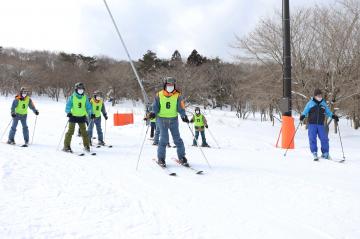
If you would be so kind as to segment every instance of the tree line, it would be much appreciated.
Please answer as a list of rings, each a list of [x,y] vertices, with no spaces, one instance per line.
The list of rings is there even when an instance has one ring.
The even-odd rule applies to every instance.
[[[214,108],[230,107],[239,118],[245,119],[256,112],[260,112],[262,120],[275,120],[281,118],[278,103],[282,93],[282,32],[281,13],[275,12],[273,16],[262,19],[253,30],[245,36],[235,38],[232,47],[238,51],[237,61],[231,63],[223,61],[219,58],[207,58],[194,49],[189,56],[183,58],[180,52],[176,50],[168,59],[160,59],[155,52],[149,50],[135,63],[145,88],[151,99],[163,86],[162,78],[170,75],[177,79],[177,85],[188,103]],[[323,90],[325,99],[330,103],[332,110],[350,119],[355,130],[360,126],[360,25],[359,21],[360,5],[357,0],[347,0],[333,4],[294,9],[291,14],[291,34],[293,85],[293,111],[300,112],[316,87]],[[21,85],[29,85],[35,94],[46,95],[55,100],[61,97],[68,97],[72,92],[74,84],[80,81],[86,84],[88,93],[100,89],[115,104],[123,98],[134,100],[142,100],[140,89],[128,62],[105,57],[84,56],[80,54],[58,53],[43,51],[26,51],[0,47],[0,92],[4,95],[15,94]]]

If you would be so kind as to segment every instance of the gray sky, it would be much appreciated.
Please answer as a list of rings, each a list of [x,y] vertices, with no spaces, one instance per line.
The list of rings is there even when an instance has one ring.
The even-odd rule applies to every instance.
[[[187,57],[193,49],[197,49],[200,54],[210,57],[219,57],[228,61],[233,61],[232,54],[237,53],[228,46],[234,42],[234,34],[242,36],[253,29],[261,17],[274,15],[274,9],[281,9],[281,0],[124,0],[107,0],[132,57],[136,60],[142,56],[149,48],[154,51],[162,58],[169,58],[175,49],[179,50],[183,57]],[[106,55],[119,59],[126,59],[125,53],[117,37],[102,0],[0,0],[0,46],[53,51],[63,51],[88,55]],[[334,0],[290,0],[292,7],[313,5],[330,2]]]

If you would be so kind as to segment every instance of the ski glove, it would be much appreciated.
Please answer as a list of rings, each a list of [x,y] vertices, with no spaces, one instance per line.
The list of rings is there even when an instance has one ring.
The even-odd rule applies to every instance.
[[[106,113],[104,116],[105,120],[108,120],[108,117]]]
[[[205,125],[205,128],[208,128],[208,125]]]
[[[301,115],[300,117],[300,121],[303,121],[305,119],[305,115]]]
[[[35,115],[39,115],[39,111],[37,110],[33,113],[35,113]]]
[[[14,112],[12,112],[11,115],[14,119],[16,117],[16,113]]]
[[[91,114],[91,119],[95,119],[95,114]]]
[[[188,115],[185,115],[181,117],[182,121],[186,123],[189,123],[190,122],[187,116]]]
[[[73,114],[69,113],[68,112],[67,117],[71,118],[69,117],[72,117],[72,115]]]
[[[333,114],[332,117],[333,120],[334,118],[335,122],[338,122],[339,121],[339,117],[337,115]]]
[[[149,118],[152,119],[156,118],[156,116],[154,112],[150,112],[149,114]]]

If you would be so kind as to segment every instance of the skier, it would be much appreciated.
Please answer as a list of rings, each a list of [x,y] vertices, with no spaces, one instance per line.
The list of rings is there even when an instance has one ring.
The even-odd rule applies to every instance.
[[[101,113],[104,117],[106,121],[108,118],[104,103],[103,101],[102,94],[100,91],[94,91],[93,96],[90,100],[90,104],[92,105],[92,113],[89,122],[88,129],[87,133],[88,133],[90,145],[92,145],[92,141],[91,140],[93,133],[94,123],[96,126],[98,138],[98,145],[105,146],[105,143],[103,139],[103,134],[101,126]]]
[[[322,93],[320,89],[315,89],[314,95],[311,99],[306,105],[300,117],[300,121],[303,121],[308,116],[308,134],[311,153],[312,153],[315,161],[318,161],[318,157],[317,153],[318,149],[317,144],[317,135],[321,142],[321,150],[322,154],[321,157],[325,159],[331,159],[329,153],[329,141],[327,133],[324,126],[325,120],[325,115],[330,118],[334,119],[337,123],[339,120],[338,116],[332,113],[327,105],[325,101],[322,97]]]
[[[207,120],[203,114],[201,114],[200,109],[201,108],[197,107],[195,109],[195,114],[190,121],[192,123],[194,123],[195,131],[195,137],[193,140],[193,146],[197,146],[198,139],[199,135],[199,133],[201,134],[202,142],[202,147],[211,147],[207,144],[205,136],[205,131],[204,127],[207,128],[208,128]]]
[[[169,136],[168,129],[171,132],[174,142],[177,147],[177,153],[179,161],[182,165],[188,167],[189,165],[186,157],[185,156],[185,149],[183,141],[180,136],[179,129],[178,117],[178,113],[180,114],[183,122],[188,123],[190,122],[185,112],[185,104],[183,98],[180,93],[175,87],[176,80],[171,77],[165,78],[163,90],[159,91],[156,96],[153,105],[153,110],[150,114],[150,119],[157,117],[157,125],[160,130],[160,141],[157,152],[158,158],[158,164],[163,167],[166,167],[165,159],[166,157],[166,147],[169,141]]]
[[[87,116],[92,114],[92,107],[87,96],[83,93],[85,93],[85,88],[83,83],[80,82],[75,84],[75,88],[74,92],[70,97],[67,102],[65,111],[69,120],[69,125],[68,130],[65,136],[64,145],[63,151],[68,152],[72,152],[70,145],[72,137],[74,133],[76,122],[79,126],[82,137],[85,151],[90,152],[90,148],[88,135],[86,130],[86,126],[85,124]]]
[[[28,108],[29,108],[36,114],[34,115],[39,115],[39,111],[36,109],[34,104],[29,95],[29,91],[26,87],[21,87],[21,88],[18,95],[16,95],[11,107],[11,115],[13,118],[12,126],[10,130],[8,139],[7,143],[10,144],[15,144],[15,140],[14,140],[16,132],[16,129],[19,121],[21,122],[23,130],[23,135],[25,143],[24,146],[27,146],[29,143],[29,132],[27,124],[27,118]]]

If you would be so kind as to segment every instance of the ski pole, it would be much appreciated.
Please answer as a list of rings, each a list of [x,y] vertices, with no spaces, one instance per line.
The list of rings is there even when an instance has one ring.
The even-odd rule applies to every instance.
[[[339,136],[342,150],[343,158],[343,160],[345,160],[344,149],[343,148],[342,137],[341,136],[339,124],[336,126],[338,126]]]
[[[11,119],[4,131],[2,135],[1,136],[0,140],[2,140],[8,129],[13,120],[13,118],[11,118]]]
[[[107,127],[107,120],[105,120],[104,134],[104,138],[103,136],[104,140],[105,143],[106,141],[105,139]]]
[[[146,133],[145,133],[144,137],[140,150],[137,161],[136,170],[137,171],[140,159],[143,149],[144,145],[147,135],[149,129],[149,125],[147,125]]]
[[[209,162],[202,149],[198,144],[198,142],[188,122],[187,124],[189,129],[192,135],[193,135],[193,139],[194,139],[197,145],[197,146],[200,150],[205,160],[209,167],[210,168],[212,168],[210,164],[209,163]]]
[[[220,147],[217,141],[212,133],[208,127],[207,129],[209,132],[211,136],[216,144],[218,148],[219,150],[220,148]]]
[[[65,126],[64,130],[62,134],[59,142],[57,148],[58,151],[59,149],[60,145],[64,135],[67,127],[69,123],[69,120],[68,120]]]
[[[34,127],[33,132],[31,143],[32,145],[33,143],[34,137],[37,123],[37,117],[38,119],[37,115],[36,115]]]
[[[300,126],[301,122],[302,121],[300,121],[292,138],[292,139],[289,144],[287,148],[286,149],[285,154],[284,152],[284,156],[285,158],[290,147],[294,140],[296,134]]]

